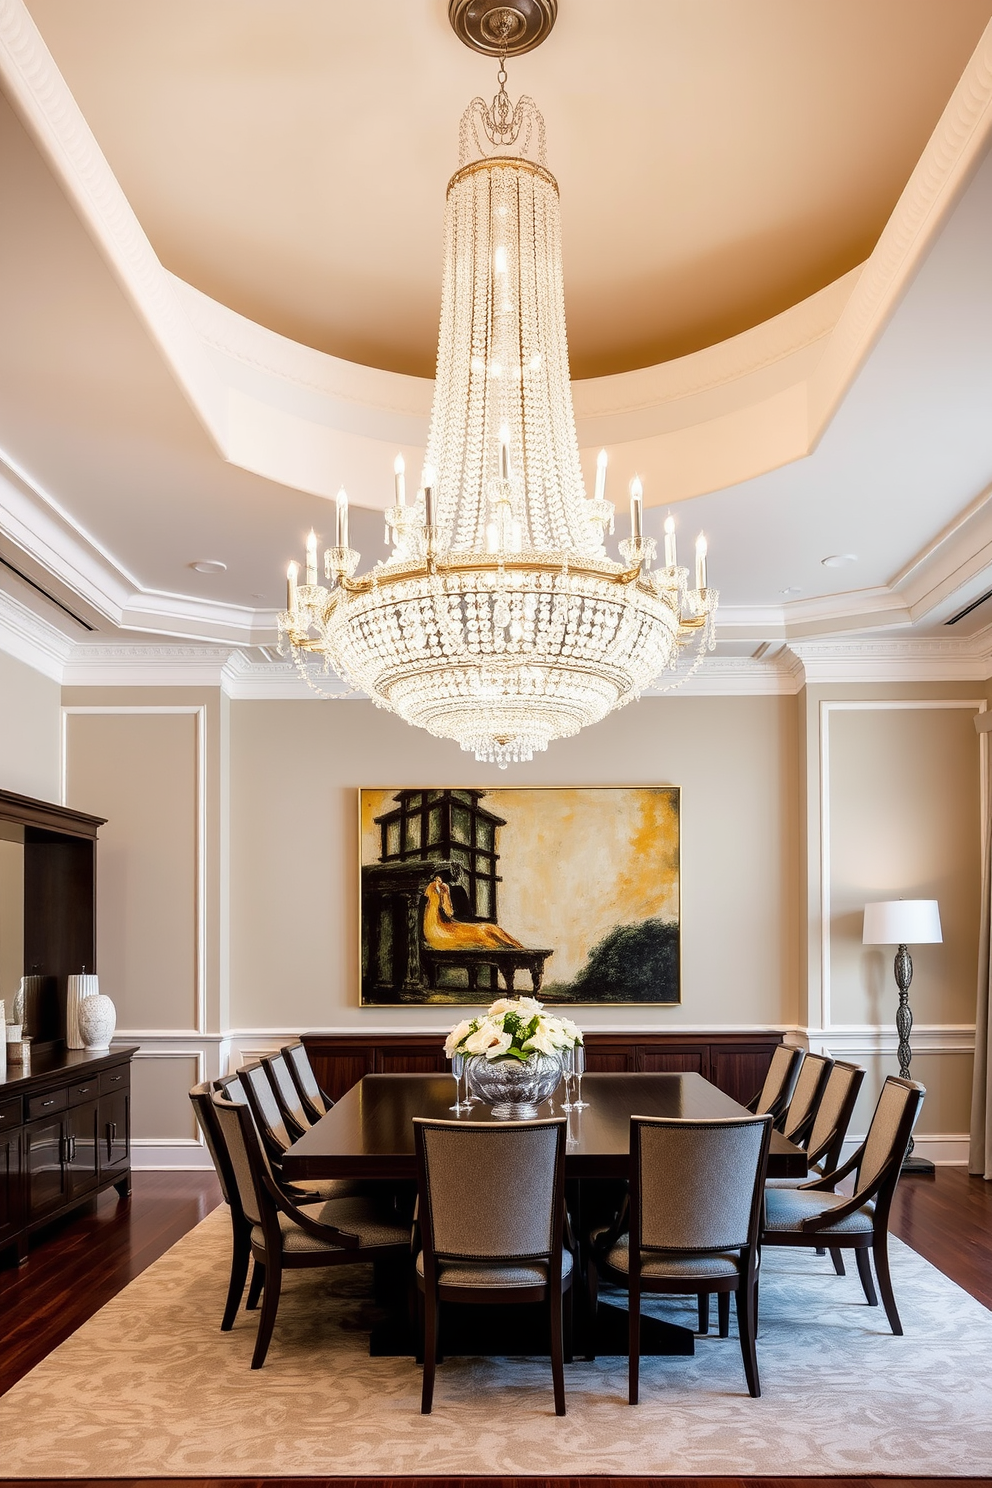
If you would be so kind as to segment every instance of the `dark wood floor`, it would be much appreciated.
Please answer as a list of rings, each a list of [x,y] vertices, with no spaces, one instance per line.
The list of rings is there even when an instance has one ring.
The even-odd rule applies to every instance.
[[[37,1237],[26,1267],[0,1270],[0,1395],[195,1225],[221,1200],[213,1175],[186,1173],[135,1173],[132,1200],[120,1203],[112,1190],[70,1219]],[[992,1308],[992,1184],[968,1176],[962,1169],[940,1169],[935,1179],[905,1179],[896,1194],[892,1231],[988,1307]],[[129,1482],[147,1488],[274,1488],[290,1483],[306,1488],[326,1483],[333,1488],[644,1488],[647,1478],[544,1479],[539,1477],[463,1479],[417,1477],[380,1479],[251,1479],[79,1480],[91,1488],[119,1488]],[[923,1488],[945,1480],[929,1478],[766,1478],[669,1478],[654,1480],[669,1488],[814,1488]],[[992,1477],[953,1480],[992,1486]],[[44,1485],[52,1480],[34,1479],[31,1484]]]

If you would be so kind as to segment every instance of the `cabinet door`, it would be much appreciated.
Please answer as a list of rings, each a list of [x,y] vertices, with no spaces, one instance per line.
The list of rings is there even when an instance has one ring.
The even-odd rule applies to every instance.
[[[66,1146],[66,1119],[63,1114],[28,1124],[24,1129],[24,1160],[27,1202],[27,1220],[31,1222],[60,1207],[68,1200],[68,1174],[65,1160]]]
[[[74,1198],[96,1186],[99,1178],[98,1129],[97,1119],[98,1104],[94,1101],[71,1109],[66,1116],[67,1160],[70,1198]]]
[[[117,1169],[125,1169],[129,1162],[130,1153],[129,1140],[129,1091],[125,1088],[112,1094],[101,1096],[99,1110],[99,1170],[102,1179]]]
[[[0,1131],[0,1245],[17,1232],[22,1223],[22,1134],[20,1129]]]
[[[707,1051],[705,1046],[680,1045],[667,1050],[650,1047],[638,1049],[638,1069],[643,1072],[694,1072],[706,1075]]]

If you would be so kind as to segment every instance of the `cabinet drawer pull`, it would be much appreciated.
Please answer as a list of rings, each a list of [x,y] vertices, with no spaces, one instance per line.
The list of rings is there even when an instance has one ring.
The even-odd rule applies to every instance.
[[[42,1107],[47,1107],[51,1106],[55,1104],[54,1098],[50,1098],[41,1102]]]

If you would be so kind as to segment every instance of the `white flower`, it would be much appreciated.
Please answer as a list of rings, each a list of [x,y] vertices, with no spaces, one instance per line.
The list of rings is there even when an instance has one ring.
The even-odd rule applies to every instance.
[[[538,1052],[547,1055],[554,1055],[557,1046],[551,1033],[545,1028],[540,1027],[523,1043],[522,1048],[525,1053]]]
[[[472,1030],[472,1020],[463,1020],[452,1029],[445,1040],[444,1049],[445,1056],[449,1059],[458,1051],[459,1046]]]
[[[495,1039],[485,1050],[485,1057],[489,1060],[493,1060],[504,1054],[511,1047],[512,1041],[512,1036],[507,1032],[502,1032]]]
[[[466,1053],[475,1054],[482,1054],[487,1052],[492,1045],[506,1039],[503,1048],[508,1047],[512,1037],[506,1033],[491,1019],[485,1017],[476,1031],[466,1038],[464,1046]]]

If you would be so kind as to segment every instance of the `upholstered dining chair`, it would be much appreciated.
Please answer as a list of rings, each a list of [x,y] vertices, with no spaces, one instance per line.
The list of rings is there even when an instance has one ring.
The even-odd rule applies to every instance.
[[[270,1083],[260,1062],[256,1062],[215,1081],[215,1088],[233,1103],[247,1105],[251,1112],[270,1163],[286,1196],[296,1202],[302,1202],[354,1196],[365,1191],[365,1186],[354,1180],[344,1179],[307,1180],[305,1184],[291,1184],[282,1179],[281,1160],[292,1140],[283,1120]]]
[[[761,1088],[747,1104],[747,1109],[758,1115],[771,1114],[776,1124],[787,1108],[804,1058],[804,1050],[784,1045],[777,1045]]]
[[[804,1146],[808,1138],[834,1062],[830,1057],[806,1052],[799,1070],[788,1105],[775,1123],[776,1128],[790,1141],[797,1145]]]
[[[770,1115],[708,1120],[631,1116],[629,1194],[614,1224],[592,1234],[587,1277],[594,1324],[600,1274],[628,1289],[629,1302],[629,1403],[638,1403],[641,1300],[642,1293],[735,1295],[743,1363],[750,1396],[760,1396],[755,1340],[761,1206],[773,1121]]]
[[[250,1238],[251,1224],[244,1212],[235,1175],[213,1106],[213,1090],[209,1081],[191,1087],[189,1095],[195,1115],[216,1172],[224,1200],[230,1211],[232,1226],[232,1255],[230,1280],[221,1326],[221,1331],[229,1331],[233,1326],[244,1291],[251,1255]],[[254,1297],[249,1303],[257,1302],[257,1289],[253,1286]]]
[[[405,1266],[409,1264],[410,1230],[364,1196],[301,1205],[291,1202],[276,1180],[249,1107],[230,1102],[221,1092],[211,1097],[218,1129],[233,1171],[241,1206],[249,1224],[249,1251],[264,1275],[261,1314],[250,1368],[259,1369],[264,1362],[273,1332],[284,1270],[371,1262],[375,1265]]]
[[[312,1123],[318,1120],[335,1104],[321,1088],[312,1067],[305,1047],[299,1040],[283,1047],[281,1051],[285,1058],[300,1095],[304,1107]]]
[[[276,1054],[263,1056],[260,1062],[267,1076],[288,1133],[293,1140],[303,1135],[314,1124],[305,1107],[284,1055],[280,1052]]]
[[[889,1075],[885,1081],[865,1140],[845,1165],[797,1188],[766,1188],[762,1246],[784,1245],[853,1250],[868,1306],[878,1305],[868,1255],[871,1250],[885,1311],[893,1333],[901,1336],[903,1331],[892,1288],[887,1246],[889,1213],[911,1133],[926,1093],[920,1083]],[[856,1174],[852,1196],[834,1193],[837,1183],[852,1173]]]
[[[565,1120],[471,1123],[414,1118],[419,1190],[421,1247],[415,1264],[418,1295],[422,1294],[424,1368],[421,1413],[431,1413],[438,1353],[439,1307],[442,1302],[501,1304],[547,1303],[550,1316],[551,1356],[555,1413],[565,1415],[563,1305],[566,1301],[569,1338],[573,1255],[563,1242],[567,1223],[564,1198]]]

